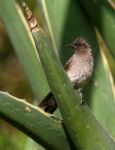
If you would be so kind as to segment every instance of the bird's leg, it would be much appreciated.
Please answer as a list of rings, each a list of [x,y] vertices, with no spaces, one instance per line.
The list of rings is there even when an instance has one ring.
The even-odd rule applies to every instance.
[[[79,88],[78,90],[80,97],[80,105],[81,105],[85,104],[85,100],[84,100],[82,92],[82,88]]]

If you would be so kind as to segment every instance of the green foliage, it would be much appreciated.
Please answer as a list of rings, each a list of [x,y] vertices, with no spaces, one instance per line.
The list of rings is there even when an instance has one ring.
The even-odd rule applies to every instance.
[[[115,46],[114,42],[115,36],[115,34],[113,34],[115,31],[115,11],[113,7],[112,9],[112,7],[107,1],[103,0],[92,1],[91,4],[89,0],[79,0],[83,5],[88,13],[89,16],[91,17],[92,21],[96,26],[100,32],[108,47],[110,51],[114,58],[115,58],[115,50],[114,52]]]
[[[31,105],[23,100],[19,99],[8,94],[9,93],[0,92],[0,117],[7,121],[28,135],[36,141],[41,144],[50,149],[55,149],[60,150],[61,146],[62,147],[65,149],[70,150],[69,143],[68,145],[67,138],[63,130],[64,130],[60,120],[56,120],[49,117],[51,116],[45,113],[40,109],[39,108],[32,105]],[[58,141],[57,143],[54,141]]]
[[[10,0],[12,1],[7,1],[7,3],[0,1],[0,5],[2,6],[0,10],[0,14],[3,22],[4,22],[8,33],[10,37],[12,43],[16,51],[16,53],[20,61],[23,66],[26,73],[29,81],[36,97],[39,100],[43,98],[44,96],[48,91],[48,87],[46,79],[41,66],[37,52],[30,36],[27,29],[24,24],[24,19],[22,15],[23,14],[18,11],[21,11],[18,5],[17,6],[15,0]],[[31,62],[30,60],[31,58]]]
[[[115,124],[114,89],[113,76],[115,73],[111,72],[108,63],[108,59],[103,51],[103,47],[99,48],[98,41],[97,43],[94,27],[95,26],[99,29],[100,33],[108,47],[113,58],[114,56],[114,43],[115,39],[114,32],[114,11],[108,2],[103,0],[91,1],[85,1],[79,0],[79,2],[75,0],[57,0],[53,1],[49,0],[36,0],[35,4],[38,10],[39,8],[39,20],[46,35],[48,35],[45,38],[43,34],[33,34],[35,42],[38,49],[38,53],[34,45],[31,34],[23,15],[18,1],[10,0],[5,1],[1,0],[0,3],[0,16],[4,24],[9,37],[15,49],[17,55],[24,69],[29,81],[35,97],[40,101],[49,91],[49,85],[55,97],[65,125],[66,129],[61,125],[61,120],[54,117],[54,119],[50,116],[38,108],[12,96],[6,93],[0,92],[0,117],[14,126],[48,149],[71,149],[75,149],[74,145],[79,149],[84,150],[110,149],[115,150],[115,144],[111,138],[115,139]],[[83,107],[79,106],[79,95],[73,91],[69,82],[57,57],[58,55],[63,65],[73,52],[65,45],[71,42],[77,37],[83,36],[91,45],[94,51],[93,51],[95,62],[94,72],[92,78],[84,90],[84,96],[88,105]],[[9,139],[12,149],[16,148]],[[29,5],[34,1],[29,0]],[[74,144],[70,141],[70,135]],[[92,109],[90,113],[88,106]],[[47,77],[46,81],[45,75]],[[91,17],[92,23],[90,20]],[[107,130],[107,134],[105,130]]]

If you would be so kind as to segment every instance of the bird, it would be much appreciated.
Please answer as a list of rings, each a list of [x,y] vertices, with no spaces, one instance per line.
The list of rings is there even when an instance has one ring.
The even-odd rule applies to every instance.
[[[76,38],[72,43],[67,46],[69,46],[74,49],[74,53],[66,63],[64,66],[64,68],[66,72],[68,77],[72,83],[73,84],[73,88],[78,90],[78,91],[80,95],[81,100],[80,104],[84,104],[85,101],[84,100],[83,96],[82,91],[84,87],[87,83],[90,78],[93,71],[94,63],[94,59],[92,53],[92,49],[90,45],[83,37],[78,37],[80,38]],[[25,13],[26,17],[27,20],[32,33],[38,31],[43,32],[38,23],[37,22],[36,18],[33,15],[27,4],[22,0],[20,0],[21,3]],[[49,92],[46,96],[38,105],[41,108],[46,112],[47,112],[52,114],[57,108],[57,106],[55,98],[53,95],[53,93]]]
[[[72,43],[67,46],[69,46],[74,49],[74,53],[69,59],[64,66],[64,68],[68,77],[72,83],[74,89],[77,89],[80,95],[81,100],[80,103],[80,104],[84,104],[85,102],[83,96],[82,91],[85,85],[86,85],[92,74],[94,66],[94,59],[92,53],[92,49],[90,45],[83,37],[78,37],[80,38],[76,38]],[[38,106],[41,108],[46,112],[52,114],[57,108],[57,106],[55,98],[53,95],[53,93],[49,92],[44,99],[40,102]]]

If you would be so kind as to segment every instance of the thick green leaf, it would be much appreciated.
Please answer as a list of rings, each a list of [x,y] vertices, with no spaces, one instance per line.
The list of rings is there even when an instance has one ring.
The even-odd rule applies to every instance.
[[[47,29],[52,40],[54,44],[53,49],[58,50],[61,61],[64,63],[72,53],[72,52],[66,45],[73,41],[76,37],[82,36],[82,37],[86,38],[91,45],[93,49],[95,67],[94,68],[94,72],[92,78],[88,84],[86,88],[84,88],[84,97],[88,104],[91,108],[95,116],[103,126],[110,134],[114,139],[115,137],[115,107],[114,100],[115,102],[114,91],[112,81],[112,77],[109,69],[107,69],[107,63],[104,62],[102,58],[97,42],[93,28],[91,25],[90,21],[84,13],[80,8],[76,0],[57,0],[53,1],[49,0],[45,0],[39,1],[37,0],[39,9],[41,9],[42,14],[42,17],[44,13],[44,18],[46,18],[46,22],[44,22],[44,26],[48,25],[47,26]],[[90,11],[91,15],[94,11]],[[90,5],[91,1],[87,3]],[[112,36],[114,36],[113,33]],[[84,3],[86,2],[85,0]]]
[[[78,0],[82,3],[88,14],[91,18],[93,23],[95,24],[93,25],[96,25],[104,39],[111,53],[114,57],[115,59],[115,43],[114,45],[115,38],[115,34],[112,33],[115,33],[115,12],[114,8],[110,5],[108,1],[104,0],[97,0],[93,1],[87,0],[83,1],[85,0]]]
[[[15,0],[10,0],[4,1],[0,0],[0,17],[1,17],[6,28],[7,32],[9,36],[21,63],[23,66],[29,80],[34,93],[36,97],[39,100],[43,98],[49,90],[49,88],[45,78],[45,76],[42,69],[37,52],[33,44],[29,34],[29,30],[25,27],[23,15],[19,12],[21,12],[19,7],[16,3]]]
[[[0,92],[0,116],[8,122],[15,126],[17,128],[21,130],[32,138],[36,141],[41,144],[48,149],[52,149],[59,150],[63,147],[63,149],[71,150],[69,149],[71,149],[68,142],[64,132],[63,127],[60,120],[51,119],[49,115],[45,113],[40,109],[39,108],[32,105],[23,100],[19,99],[8,94],[9,93]]]
[[[111,150],[115,149],[115,144],[113,140],[112,139],[100,125],[94,117],[90,111],[87,105],[82,106],[81,104],[80,106],[80,98],[77,93],[75,94],[72,88],[72,86],[66,75],[60,62],[55,53],[52,49],[48,40],[47,39],[40,30],[35,31],[32,32],[42,64],[50,87],[55,97],[63,118],[64,120],[64,124],[67,128],[68,132],[69,132],[76,147],[77,150],[77,148],[87,150],[93,150],[91,149],[98,150],[96,149],[106,150],[110,149]]]

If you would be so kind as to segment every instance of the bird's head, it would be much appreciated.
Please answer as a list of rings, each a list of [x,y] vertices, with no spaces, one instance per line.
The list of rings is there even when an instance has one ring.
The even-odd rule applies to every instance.
[[[76,51],[85,51],[90,48],[90,46],[85,39],[80,37],[80,38],[75,39],[69,46],[71,47]]]

